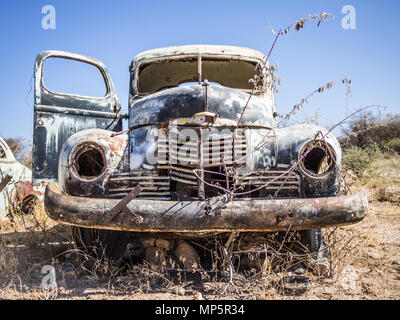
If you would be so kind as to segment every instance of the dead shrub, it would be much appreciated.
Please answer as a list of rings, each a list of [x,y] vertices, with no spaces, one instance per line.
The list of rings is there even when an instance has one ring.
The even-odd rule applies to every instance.
[[[400,137],[398,137],[396,138],[390,139],[386,144],[386,146],[387,148],[392,150],[398,154],[400,155]]]
[[[384,114],[386,115],[376,114],[371,112],[357,113],[348,124],[348,126],[343,130],[343,134],[340,140],[342,147],[345,149],[356,146],[363,149],[367,149],[374,145],[378,146],[381,149],[385,150],[386,144],[393,139],[400,138],[400,115]]]
[[[21,212],[20,208],[12,208],[9,214],[8,220],[0,222],[0,288],[5,288],[15,285],[16,290],[22,291],[26,292],[30,288],[33,290],[40,290],[42,274],[40,269],[44,265],[53,265],[57,263],[57,258],[61,252],[69,249],[70,241],[63,226],[57,226],[55,222],[50,220],[46,215],[40,202],[36,202],[31,207],[31,211],[28,213]]]
[[[352,260],[356,254],[358,254],[361,247],[366,238],[367,230],[357,233],[352,233],[351,228],[341,227],[336,228],[326,229],[325,234],[325,240],[327,245],[328,253],[329,272],[328,276],[334,280],[338,280],[345,265],[352,264]]]

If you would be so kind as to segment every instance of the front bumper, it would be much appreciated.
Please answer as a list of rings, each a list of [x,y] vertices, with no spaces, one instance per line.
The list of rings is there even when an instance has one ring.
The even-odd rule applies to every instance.
[[[107,214],[122,200],[89,198],[63,195],[57,192],[56,184],[51,183],[46,187],[44,203],[47,215],[54,220],[67,224],[83,227],[140,232],[238,232],[262,232],[291,230],[302,230],[350,224],[358,222],[367,215],[368,201],[363,189],[357,194],[337,197],[317,198],[257,200],[238,200],[226,202],[221,198],[213,198],[206,201],[163,201],[135,199],[129,202],[127,206],[134,214],[127,214],[126,211],[118,214],[112,219],[107,219]]]

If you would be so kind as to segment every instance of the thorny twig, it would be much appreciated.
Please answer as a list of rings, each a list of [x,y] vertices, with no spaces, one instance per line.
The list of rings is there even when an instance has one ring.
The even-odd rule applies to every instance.
[[[247,108],[249,102],[257,87],[261,82],[264,87],[266,79],[263,79],[263,74],[262,69],[268,72],[271,79],[270,86],[274,87],[275,78],[274,71],[276,71],[277,67],[276,65],[272,66],[267,66],[270,57],[278,39],[282,34],[287,34],[291,28],[295,28],[297,32],[298,31],[303,28],[305,23],[313,19],[319,19],[318,27],[324,19],[328,20],[330,16],[334,19],[333,14],[323,12],[323,13],[312,15],[308,15],[305,19],[300,19],[293,24],[288,26],[284,29],[280,29],[276,35],[272,45],[267,55],[263,61],[257,64],[255,70],[260,71],[260,76],[256,75],[250,80],[253,84],[253,88],[237,122],[237,127],[240,125],[243,115]],[[278,83],[280,83],[280,79],[277,79]]]
[[[228,283],[221,294],[221,296],[224,295],[229,286],[231,286],[237,291],[238,291],[233,282],[234,271],[230,255],[228,252],[228,248],[229,248],[231,244],[234,240],[237,235],[237,233],[236,232],[232,232],[229,237],[227,241],[222,249],[223,252],[226,260],[227,266],[228,264],[229,274],[230,278]]]

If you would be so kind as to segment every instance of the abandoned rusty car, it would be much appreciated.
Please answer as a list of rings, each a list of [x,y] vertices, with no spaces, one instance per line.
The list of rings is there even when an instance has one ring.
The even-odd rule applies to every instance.
[[[0,137],[0,222],[8,218],[12,218],[14,214],[20,213],[27,214],[31,213],[36,202],[43,199],[43,192],[34,189],[31,183],[32,173],[28,167],[17,161],[10,147],[4,139]]]
[[[137,55],[130,64],[129,106],[127,115],[122,114],[121,107],[108,71],[100,61],[81,55],[58,51],[44,51],[37,56],[35,68],[35,92],[33,184],[51,181],[47,186],[44,200],[46,213],[54,220],[71,226],[78,245],[92,246],[97,236],[106,244],[108,255],[116,259],[126,254],[126,247],[131,238],[148,239],[183,239],[202,235],[235,232],[274,232],[289,230],[304,230],[311,246],[320,235],[319,228],[355,223],[363,219],[367,212],[367,198],[362,190],[356,194],[339,196],[341,161],[341,148],[335,136],[320,126],[304,124],[287,127],[279,126],[266,58],[261,52],[252,49],[230,46],[194,45],[150,50]],[[48,58],[69,60],[96,67],[105,83],[106,93],[104,98],[54,92],[46,88],[43,81],[43,65]],[[261,79],[256,87],[249,79],[255,79]],[[124,119],[128,119],[126,129],[121,126]]]

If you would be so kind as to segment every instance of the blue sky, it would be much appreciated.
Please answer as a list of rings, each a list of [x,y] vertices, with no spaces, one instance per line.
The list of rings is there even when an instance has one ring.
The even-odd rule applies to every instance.
[[[15,1],[5,0],[0,3],[0,38],[2,45],[0,64],[1,101],[0,134],[5,137],[22,137],[31,141],[33,124],[33,90],[31,91],[33,68],[36,55],[41,51],[51,49],[63,50],[84,54],[101,60],[108,67],[124,110],[128,105],[129,65],[134,56],[144,50],[172,45],[201,44],[237,45],[257,49],[267,54],[275,36],[266,28],[271,25],[275,30],[286,26],[307,15],[326,11],[335,14],[335,19],[321,24],[318,29],[313,21],[300,32],[293,31],[279,39],[270,61],[279,65],[278,73],[283,80],[276,98],[278,112],[285,113],[304,96],[328,81],[336,81],[346,77],[352,79],[352,96],[349,101],[349,109],[354,110],[367,105],[378,104],[388,106],[387,112],[399,113],[400,35],[398,28],[399,1],[348,0],[344,1],[324,0],[282,1],[148,1]],[[335,88],[313,98],[303,111],[296,116],[301,120],[318,112],[320,125],[328,126],[342,119],[345,113],[346,89],[339,83]],[[340,11],[344,5],[353,5],[356,10],[356,30],[345,30],[340,26],[343,15]],[[44,5],[53,5],[56,10],[56,30],[44,30],[41,25],[44,15],[41,11]]]

